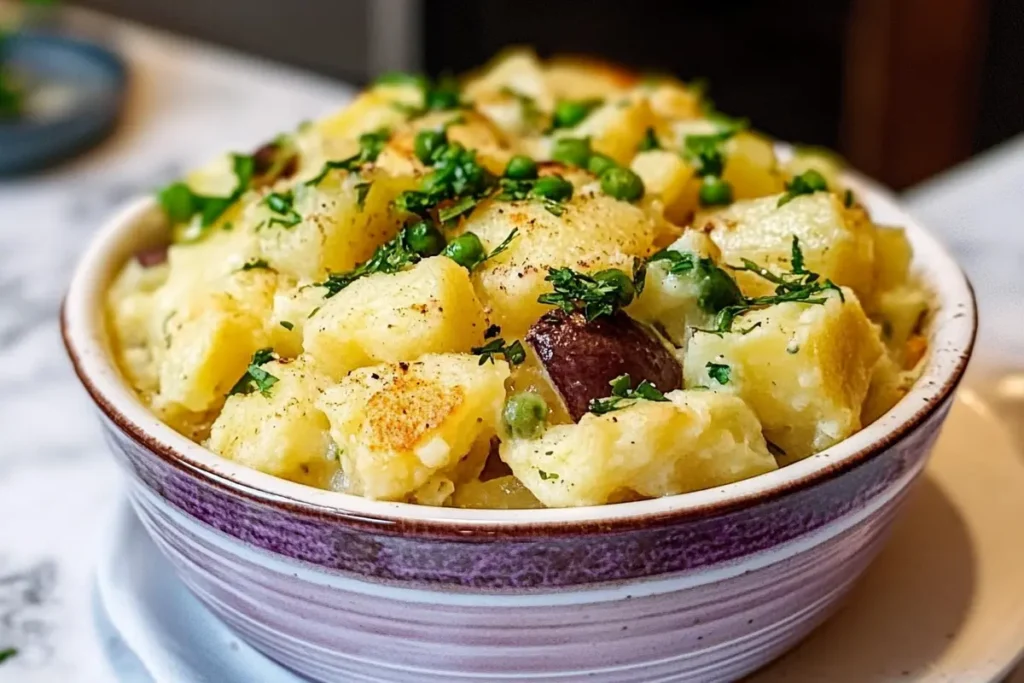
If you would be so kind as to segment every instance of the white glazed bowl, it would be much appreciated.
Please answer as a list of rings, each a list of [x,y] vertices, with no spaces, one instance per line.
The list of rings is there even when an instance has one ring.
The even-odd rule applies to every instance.
[[[890,194],[861,177],[850,182],[878,222],[905,226],[915,251],[915,268],[938,298],[930,326],[930,349],[923,375],[906,397],[877,422],[830,449],[775,472],[714,489],[665,498],[598,507],[515,511],[445,509],[375,501],[302,486],[227,461],[176,433],[153,416],[130,389],[112,362],[103,313],[104,292],[119,268],[134,252],[161,241],[165,227],[153,200],[135,201],[101,231],[79,263],[63,308],[63,334],[76,371],[98,407],[110,448],[130,475],[132,501],[145,526],[186,583],[210,609],[266,654],[310,678],[326,681],[630,681],[731,681],[777,657],[823,620],[877,552],[908,488],[923,468],[971,353],[977,322],[973,294],[965,276],[945,250],[897,206]]]

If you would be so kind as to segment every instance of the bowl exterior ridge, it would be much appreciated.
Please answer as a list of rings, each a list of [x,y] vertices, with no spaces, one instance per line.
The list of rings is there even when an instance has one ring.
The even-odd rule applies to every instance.
[[[333,518],[316,519],[286,506],[266,506],[240,495],[231,487],[207,487],[153,454],[108,420],[104,422],[107,442],[138,485],[147,488],[165,504],[209,527],[258,548],[305,563],[366,580],[410,586],[434,586],[448,590],[508,590],[555,589],[606,582],[625,581],[712,566],[776,547],[835,521],[870,502],[923,461],[949,408],[948,399],[921,426],[887,448],[880,456],[868,459],[842,476],[830,478],[782,497],[737,510],[672,524],[646,527],[640,522],[630,531],[568,534],[551,537],[542,533],[504,538],[465,536],[456,540],[406,533],[400,525],[370,530],[350,526]]]
[[[596,554],[580,559],[567,539],[467,543],[475,558],[509,574],[502,582],[494,574],[486,587],[516,585],[508,590],[467,589],[460,560],[445,578],[417,584],[376,581],[381,566],[395,558],[428,565],[404,566],[405,573],[436,571],[430,558],[459,552],[449,541],[410,539],[414,544],[434,544],[394,558],[376,540],[339,534],[335,541],[363,553],[361,564],[333,573],[274,551],[254,549],[255,529],[244,539],[199,520],[194,509],[186,510],[168,502],[166,494],[135,477],[131,489],[132,502],[144,525],[194,594],[247,641],[276,660],[315,680],[441,682],[498,677],[502,680],[559,681],[725,681],[738,679],[786,650],[827,617],[883,544],[891,521],[924,464],[933,432],[871,462],[892,462],[885,470],[893,478],[816,530],[814,542],[778,541],[769,524],[755,531],[771,540],[767,549],[718,563],[719,572],[708,566],[658,573],[666,564],[641,569],[644,562],[660,562],[647,546],[699,541],[694,534],[663,534],[646,540],[641,530],[599,546],[603,561]],[[739,546],[750,548],[740,520],[720,520],[720,526],[699,532],[732,536]],[[606,570],[629,554],[635,553],[630,577],[603,585],[592,578],[615,575]],[[586,571],[543,564],[548,556],[590,563]],[[533,549],[530,555],[510,549],[517,542]],[[571,576],[579,582],[553,588]],[[298,537],[306,527],[291,530]]]

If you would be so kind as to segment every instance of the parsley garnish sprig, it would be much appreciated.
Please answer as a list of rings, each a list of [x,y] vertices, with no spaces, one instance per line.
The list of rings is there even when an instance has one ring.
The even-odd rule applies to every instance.
[[[419,117],[431,111],[444,111],[462,108],[467,105],[462,101],[458,82],[453,76],[442,76],[434,82],[422,75],[394,72],[385,74],[376,79],[375,85],[411,85],[420,89],[422,93],[422,103],[417,106],[395,101],[392,106],[411,117]]]
[[[812,194],[819,191],[828,191],[828,185],[824,176],[816,170],[810,169],[796,176],[785,185],[786,191],[778,200],[777,207],[781,207],[799,196]]]
[[[269,397],[271,388],[280,380],[261,367],[276,358],[271,348],[264,348],[255,352],[245,373],[233,387],[228,395],[242,394],[246,395],[258,390],[265,397]]]
[[[477,161],[475,151],[467,149],[459,143],[449,143],[443,131],[438,134],[438,143],[423,161],[426,165],[434,167],[432,172],[423,178],[418,189],[405,191],[397,196],[394,203],[399,210],[426,218],[433,212],[437,210],[439,221],[447,223],[471,211],[480,200],[491,194],[497,182],[495,177]],[[445,202],[453,202],[442,207]]]
[[[632,278],[618,269],[607,269],[590,275],[578,272],[566,267],[549,268],[545,280],[552,283],[553,291],[545,293],[538,297],[538,302],[558,307],[565,313],[581,312],[589,323],[602,316],[610,316],[630,303],[635,296],[637,276],[643,277],[639,268]]]
[[[416,263],[422,259],[422,255],[411,248],[407,242],[407,228],[399,232],[396,237],[378,247],[370,259],[349,271],[341,273],[331,273],[326,281],[317,284],[326,288],[325,298],[331,298],[360,278],[376,273],[382,273],[391,274],[399,272],[407,267]]]
[[[276,192],[268,194],[263,201],[269,208],[273,215],[267,222],[268,226],[278,225],[288,228],[293,227],[302,221],[302,216],[294,209],[294,196],[293,191],[289,190],[281,193]]]
[[[392,132],[387,128],[382,128],[360,135],[358,139],[359,145],[359,152],[343,160],[325,162],[319,174],[304,184],[316,187],[324,180],[331,171],[336,170],[357,171],[365,165],[375,162],[390,138]]]
[[[233,172],[237,182],[232,193],[225,197],[209,196],[196,193],[184,182],[180,181],[173,183],[159,191],[158,200],[169,220],[175,224],[188,222],[196,215],[200,216],[199,227],[204,230],[212,225],[249,189],[253,180],[255,163],[252,156],[236,154],[232,156]]]
[[[822,280],[820,274],[809,271],[806,267],[803,254],[798,238],[794,235],[792,239],[791,256],[791,272],[777,274],[747,259],[742,259],[743,266],[730,266],[733,270],[750,272],[776,285],[775,294],[756,297],[745,297],[742,303],[724,307],[716,315],[714,328],[705,332],[719,333],[731,332],[734,319],[738,316],[752,311],[783,303],[795,302],[811,305],[824,305],[828,300],[828,291],[838,292],[841,301],[846,301],[841,288],[829,279]]]
[[[665,402],[669,400],[653,384],[646,380],[642,380],[636,388],[632,388],[632,382],[628,373],[615,378],[610,383],[612,388],[610,397],[591,400],[588,406],[588,411],[597,415],[601,415],[630,406],[640,400],[645,400],[657,402]]]
[[[504,339],[499,337],[490,341],[481,347],[475,347],[471,348],[471,353],[480,355],[479,365],[483,365],[487,362],[494,363],[494,355],[500,355],[504,357],[506,361],[512,365],[518,365],[523,363],[526,359],[525,349],[519,340],[515,340],[511,344],[507,344]]]

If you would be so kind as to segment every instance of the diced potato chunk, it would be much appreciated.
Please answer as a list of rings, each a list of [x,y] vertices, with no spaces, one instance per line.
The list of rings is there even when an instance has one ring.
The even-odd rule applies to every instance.
[[[337,379],[352,369],[377,363],[414,360],[423,354],[456,351],[466,352],[482,343],[487,322],[483,307],[477,298],[466,270],[447,257],[439,256],[424,260],[409,270],[393,274],[375,274],[358,280],[325,302],[304,327],[304,349],[326,373]]]
[[[279,380],[268,391],[266,396],[257,391],[246,395],[238,394],[228,398],[220,415],[214,423],[207,445],[213,451],[227,458],[263,472],[313,486],[327,487],[338,466],[336,454],[332,449],[327,418],[315,404],[329,381],[300,361],[286,364],[274,361],[261,367]]]
[[[379,245],[394,237],[400,228],[402,217],[391,208],[391,202],[399,192],[416,186],[415,179],[407,176],[391,176],[380,172],[360,175],[333,171],[318,186],[297,185],[294,191],[294,209],[301,219],[296,225],[288,226],[270,222],[276,217],[264,202],[251,207],[247,219],[259,243],[261,256],[275,269],[298,280],[306,282],[322,280],[330,272],[345,271],[368,259]],[[358,184],[370,183],[360,206]]]
[[[619,66],[598,60],[576,57],[554,58],[548,62],[545,77],[548,89],[557,99],[576,100],[595,98],[609,98],[622,93],[635,84],[637,79],[635,74]]]
[[[434,475],[451,471],[483,435],[494,434],[505,396],[504,383],[510,372],[504,360],[480,365],[477,356],[459,354],[425,355],[417,362],[374,366],[356,370],[324,393],[318,405],[328,417],[332,437],[340,449],[346,491],[375,499],[400,500],[424,486]]]
[[[710,326],[713,316],[701,308],[699,303],[702,292],[702,284],[693,271],[673,275],[668,261],[658,260],[649,263],[643,290],[627,311],[633,318],[653,326],[665,335],[677,346],[685,346],[689,329]],[[716,262],[720,259],[719,249],[706,235],[698,231],[689,230],[667,249],[684,254],[692,254],[695,259],[708,258]]]
[[[718,486],[776,469],[775,459],[768,453],[759,423],[750,409],[739,399],[705,391],[675,391],[667,394],[668,402],[639,401],[629,407],[602,415],[586,414],[578,424],[549,427],[542,437],[532,440],[508,440],[500,445],[501,458],[509,465],[518,479],[543,503],[550,507],[599,505],[634,494],[647,497],[670,495]]]
[[[829,189],[839,194],[843,189],[842,178],[842,171],[845,163],[835,152],[823,148],[809,147],[797,148],[792,158],[785,163],[782,170],[787,177],[791,178],[812,169],[819,172],[825,179]]]
[[[203,307],[191,314],[175,315],[166,324],[167,343],[160,362],[159,375],[160,394],[163,399],[180,405],[192,411],[203,411],[218,403],[244,372],[254,352],[266,344],[267,338],[263,320],[240,306],[236,300],[226,294],[218,293],[207,298]]]
[[[133,259],[128,263],[115,280],[107,294],[107,308],[110,325],[118,351],[119,366],[136,388],[149,392],[158,390],[158,380],[150,346],[150,320],[153,307],[154,291],[164,284],[168,275],[168,266],[164,264],[146,268]]]
[[[874,226],[875,275],[875,290],[879,295],[884,292],[906,283],[908,277],[913,256],[912,248],[903,229],[899,227],[885,226]]]
[[[722,178],[731,184],[734,199],[738,200],[762,197],[780,192],[784,189],[782,176],[777,170],[777,163],[773,143],[768,138],[750,131],[741,131],[732,136],[724,145],[726,161]]]
[[[873,289],[874,271],[874,229],[860,208],[846,209],[839,196],[829,193],[820,192],[809,195],[798,196],[779,208],[779,195],[737,202],[724,209],[699,216],[696,226],[707,232],[720,249],[725,263],[738,265],[743,257],[771,270],[785,272],[790,270],[792,237],[797,237],[805,259],[805,267],[838,284],[851,287],[861,298],[869,300]],[[771,294],[775,285],[753,273],[737,272],[737,281],[747,295]]]
[[[493,250],[516,228],[519,232],[506,251],[474,269],[473,280],[485,303],[492,311],[492,320],[501,326],[504,338],[519,337],[550,307],[537,302],[537,298],[552,287],[545,279],[549,267],[569,267],[582,272],[592,272],[606,268],[618,268],[628,273],[632,271],[634,257],[644,257],[652,251],[656,227],[643,210],[631,204],[616,200],[604,194],[581,191],[568,202],[562,215],[556,217],[537,201],[485,202],[462,224],[462,230],[476,233],[488,251]]]
[[[685,163],[678,153],[667,150],[651,150],[638,153],[631,162],[631,169],[640,176],[644,183],[646,194],[660,197],[666,208],[666,214],[670,212],[671,208],[679,203],[689,183],[693,177],[693,169]]]
[[[901,285],[881,294],[878,300],[876,314],[881,320],[882,328],[882,337],[895,359],[901,363],[905,360],[904,353],[907,342],[918,328],[929,307],[928,295],[917,286]]]
[[[703,386],[715,392],[734,394],[751,406],[763,425],[766,438],[785,451],[784,462],[792,462],[824,449],[849,436],[861,427],[860,412],[876,362],[884,351],[873,324],[869,321],[852,291],[845,289],[845,303],[836,291],[821,295],[827,299],[823,305],[786,303],[751,312],[736,319],[732,334],[694,333],[686,352],[683,363],[686,387]],[[711,364],[728,366],[728,378],[724,385],[714,378]]]
[[[416,135],[422,130],[445,130],[448,140],[462,145],[468,149],[476,151],[478,161],[491,172],[500,175],[511,155],[511,150],[501,130],[489,118],[471,110],[432,113],[416,119],[409,124],[395,131],[377,159],[376,167],[394,175],[409,175],[426,173],[426,168],[416,156],[414,147]]]
[[[672,79],[664,78],[653,84],[644,84],[639,87],[645,91],[649,100],[652,110],[657,117],[670,120],[686,119],[694,119],[702,115],[702,101],[700,92]]]
[[[360,94],[352,104],[337,113],[314,124],[316,132],[328,139],[355,140],[359,135],[385,127],[394,128],[404,123],[409,115],[399,105],[415,107],[423,105],[423,91],[411,83],[402,85],[380,85]]]
[[[638,145],[644,136],[647,128],[655,124],[654,117],[646,98],[634,96],[621,98],[607,102],[593,111],[579,124],[563,133],[566,137],[590,138],[593,150],[608,155],[621,164],[628,164],[636,152]]]
[[[883,354],[880,358],[874,369],[862,410],[862,424],[865,426],[872,423],[887,412],[907,393],[908,385],[907,378],[897,363],[887,354]]]
[[[463,86],[463,96],[468,100],[478,103],[482,100],[489,103],[495,95],[503,95],[508,91],[530,98],[543,108],[550,109],[553,102],[547,88],[543,66],[532,51],[523,49],[515,49],[501,53]]]

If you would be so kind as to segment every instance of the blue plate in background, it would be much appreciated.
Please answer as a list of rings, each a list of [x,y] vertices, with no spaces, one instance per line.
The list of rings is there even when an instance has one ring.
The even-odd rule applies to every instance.
[[[127,83],[127,69],[120,57],[103,47],[74,38],[47,34],[22,32],[9,38],[5,45],[6,56],[12,70],[26,84],[25,113],[15,120],[0,120],[0,175],[9,175],[38,169],[82,151],[101,140],[113,129],[122,107]]]

